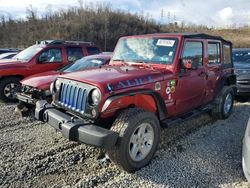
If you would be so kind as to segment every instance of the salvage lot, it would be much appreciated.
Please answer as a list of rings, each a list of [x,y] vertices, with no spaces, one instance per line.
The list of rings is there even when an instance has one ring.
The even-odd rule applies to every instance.
[[[37,121],[30,117],[21,119],[13,115],[15,105],[11,104],[8,105],[0,103],[0,187],[60,187],[64,186],[75,187],[137,187],[141,186],[148,187],[237,187],[246,187],[250,186],[246,181],[243,175],[241,167],[241,144],[247,122],[250,115],[250,102],[237,102],[233,112],[229,119],[213,122],[207,113],[203,115],[174,127],[167,129],[163,129],[161,135],[161,144],[153,160],[150,165],[133,174],[126,173],[118,169],[114,164],[97,159],[100,153],[99,149],[69,141],[63,137],[48,125]]]

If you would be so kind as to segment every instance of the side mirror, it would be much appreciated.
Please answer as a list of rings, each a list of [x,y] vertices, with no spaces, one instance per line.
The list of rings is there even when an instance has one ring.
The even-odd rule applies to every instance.
[[[48,60],[47,56],[45,56],[41,55],[38,59],[38,63],[43,63],[48,61]]]
[[[183,59],[182,58],[181,63],[182,68],[187,69],[197,69],[198,67],[197,63],[193,63],[195,62],[191,59]]]

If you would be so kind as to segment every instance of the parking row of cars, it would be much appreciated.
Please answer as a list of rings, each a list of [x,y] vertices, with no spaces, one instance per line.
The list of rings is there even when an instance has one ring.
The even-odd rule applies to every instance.
[[[31,99],[25,99],[24,97],[20,96],[26,92],[20,94],[20,91],[25,91],[27,92],[27,88],[35,91],[32,93],[36,93],[36,89],[46,93],[46,95],[51,96],[49,90],[49,85],[58,75],[63,73],[61,71],[65,72],[63,68],[56,70],[58,67],[62,67],[68,63],[66,62],[61,62],[55,59],[56,60],[49,60],[49,62],[43,62],[47,68],[47,70],[53,70],[50,72],[46,72],[40,75],[36,75],[35,73],[43,72],[45,71],[41,66],[37,66],[41,69],[33,72],[33,68],[29,70],[31,75],[32,75],[31,79],[24,79],[22,83],[21,90],[19,89],[19,96],[13,91],[16,90],[16,83],[10,83],[5,90],[5,96],[0,97],[6,102],[11,101],[15,101],[16,96],[21,101],[25,101],[28,103],[34,102],[33,99],[42,99],[40,95],[33,96]],[[235,70],[235,74],[237,75],[237,95],[246,97],[250,96],[250,48],[236,48],[231,52],[234,52],[232,56]],[[46,41],[42,41],[31,47],[27,49],[21,53],[30,53],[26,51],[32,51],[35,47],[44,45],[48,45],[63,43],[67,44],[72,47],[67,47],[67,53],[69,53],[68,61],[70,65],[76,60],[88,55],[96,54],[102,52],[97,47],[93,47],[92,52],[81,52],[79,45],[80,43],[86,45],[86,42],[76,41],[67,41],[69,42],[48,40]],[[25,61],[25,57],[20,58],[20,55],[16,56],[20,51],[19,49],[0,49],[0,59],[1,65],[6,61],[9,63],[13,64],[13,59],[19,60],[23,58]],[[84,66],[80,69],[85,69],[92,67],[89,59],[86,60],[88,65],[81,65]],[[23,75],[25,74],[15,73],[15,77],[23,78],[30,74]],[[48,78],[47,83],[45,88],[43,81],[46,82],[40,77],[44,77]],[[3,78],[10,75],[0,74],[1,78]],[[85,61],[85,59],[81,60],[83,61],[78,61],[78,65]],[[34,77],[37,80],[42,80],[39,86],[39,81],[34,81]],[[13,72],[16,72],[14,64],[13,70]],[[93,63],[95,58],[99,58],[98,57],[93,57]],[[28,55],[35,56],[33,53]],[[15,87],[11,88],[11,84]],[[52,65],[56,63],[59,65]],[[96,63],[92,66],[95,67]],[[108,64],[108,61],[104,62]],[[7,92],[12,90],[13,92]],[[44,96],[44,93],[41,95]],[[12,97],[15,95],[15,98]],[[73,55],[71,54],[76,53]]]
[[[0,62],[0,73],[2,77],[0,81],[0,98],[5,101],[19,101],[17,110],[22,111],[27,104],[36,105],[35,114],[36,118],[49,124],[70,140],[104,148],[112,161],[128,172],[133,172],[148,164],[156,151],[159,141],[160,127],[179,123],[204,112],[209,112],[214,119],[227,119],[232,112],[235,94],[248,94],[249,83],[248,64],[249,51],[245,49],[239,49],[232,51],[232,43],[220,37],[197,33],[189,34],[185,33],[167,34],[158,33],[146,35],[123,37],[117,43],[114,54],[101,53],[100,49],[90,42],[72,41],[43,41],[24,50],[18,54],[11,60]],[[235,65],[237,75],[233,72]]]

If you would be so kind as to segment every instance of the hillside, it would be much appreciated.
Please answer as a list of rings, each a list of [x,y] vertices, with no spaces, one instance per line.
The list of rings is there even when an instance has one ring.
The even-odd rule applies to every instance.
[[[250,47],[250,27],[247,27],[235,29],[212,29],[205,26],[189,25],[191,26],[180,26],[175,23],[171,23],[167,25],[161,25],[150,19],[141,15],[128,13],[129,12],[111,10],[108,6],[103,6],[99,5],[94,8],[89,7],[73,8],[56,12],[49,12],[42,17],[38,17],[36,11],[31,9],[27,10],[27,20],[14,20],[10,18],[2,17],[0,23],[0,47],[15,47],[24,48],[32,44],[37,40],[52,39],[77,40],[93,41],[94,42],[105,50],[113,50],[114,47],[119,37],[126,35],[132,35],[148,33],[163,32],[201,32],[223,36],[224,38],[232,41],[235,47]]]

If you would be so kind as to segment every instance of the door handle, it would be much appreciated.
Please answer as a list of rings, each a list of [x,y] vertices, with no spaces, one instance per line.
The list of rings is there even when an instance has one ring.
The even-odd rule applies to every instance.
[[[202,76],[200,77],[205,76],[207,80],[208,76],[209,75],[205,72],[203,71],[199,73],[198,76]]]

